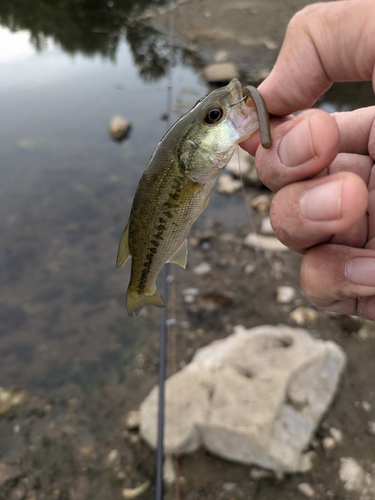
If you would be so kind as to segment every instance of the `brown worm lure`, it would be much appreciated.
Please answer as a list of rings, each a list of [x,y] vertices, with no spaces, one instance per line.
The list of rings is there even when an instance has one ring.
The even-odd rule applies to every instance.
[[[248,104],[248,99],[251,99],[256,109],[258,116],[260,134],[262,147],[268,150],[272,145],[272,141],[270,129],[269,115],[263,98],[259,91],[253,86],[246,86],[243,90],[243,94],[246,99],[246,104]]]

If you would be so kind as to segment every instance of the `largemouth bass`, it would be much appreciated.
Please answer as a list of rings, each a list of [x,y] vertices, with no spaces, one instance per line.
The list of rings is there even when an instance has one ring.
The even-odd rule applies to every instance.
[[[175,123],[164,136],[153,153],[137,187],[129,219],[120,241],[117,258],[117,268],[120,269],[131,256],[132,260],[130,281],[127,292],[127,308],[129,315],[137,314],[146,304],[163,307],[165,303],[156,287],[156,279],[165,263],[172,262],[185,268],[187,259],[187,237],[192,225],[207,206],[212,191],[217,178],[231,158],[238,143],[246,139],[261,126],[262,140],[264,147],[270,147],[270,139],[267,114],[260,94],[252,87],[242,88],[238,80],[234,79],[226,86],[215,90],[198,101],[195,106]]]

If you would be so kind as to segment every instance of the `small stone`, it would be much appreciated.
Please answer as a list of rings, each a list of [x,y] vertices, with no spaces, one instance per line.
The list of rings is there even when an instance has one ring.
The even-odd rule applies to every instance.
[[[341,444],[343,440],[343,435],[342,431],[334,427],[331,427],[329,430],[332,437],[335,440],[336,444]]]
[[[111,120],[109,124],[109,131],[112,138],[117,141],[122,141],[128,134],[130,130],[131,126],[129,121],[125,118],[116,114]]]
[[[369,413],[370,411],[371,413],[372,407],[370,403],[366,401],[362,401],[362,406],[363,410]]]
[[[195,295],[193,296],[199,295],[200,291],[198,288],[192,287],[190,287],[183,290],[182,289],[182,294],[183,296],[190,295]]]
[[[176,477],[174,465],[172,456],[170,455],[166,455],[164,460],[163,469],[163,478],[164,482],[167,487],[170,487],[174,485],[176,481]]]
[[[107,460],[109,464],[113,464],[118,458],[119,457],[119,453],[116,449],[112,449],[109,453],[107,457]]]
[[[368,424],[368,426],[370,434],[375,435],[375,421],[369,421]]]
[[[313,466],[313,463],[317,456],[316,452],[312,450],[301,455],[299,464],[298,469],[302,472],[307,472],[311,470]]]
[[[27,403],[31,398],[30,394],[26,391],[18,387],[14,386],[9,388],[0,387],[0,416],[6,415],[6,414]]]
[[[361,328],[357,331],[357,336],[360,340],[365,341],[371,339],[375,337],[375,326],[373,321],[367,320],[363,320],[363,324]]]
[[[277,290],[277,297],[276,299],[279,304],[289,304],[294,300],[296,295],[296,291],[293,287],[289,286],[278,286],[276,292]]]
[[[25,498],[26,494],[26,490],[24,487],[18,486],[17,486],[10,491],[9,500],[22,500]]]
[[[21,471],[19,466],[2,462],[0,462],[0,486],[4,485],[7,481],[16,479],[17,478],[21,475]]]
[[[140,411],[134,410],[128,413],[125,420],[125,425],[127,430],[132,431],[138,430],[140,421],[139,412]]]
[[[194,268],[192,272],[196,275],[198,276],[202,276],[207,274],[211,272],[212,268],[210,264],[206,262],[202,262],[202,263],[198,265],[195,267]]]
[[[124,499],[133,499],[137,498],[147,491],[150,486],[150,482],[149,480],[147,481],[141,485],[135,488],[126,488],[122,490],[122,495]]]
[[[303,326],[312,324],[317,318],[317,313],[314,309],[303,307],[298,307],[298,308],[291,312],[288,318],[299,326]]]
[[[240,190],[242,186],[242,182],[240,180],[236,180],[232,178],[229,174],[222,174],[219,178],[217,186],[217,191],[222,194],[232,194]]]
[[[325,451],[329,451],[335,448],[336,444],[337,444],[334,438],[330,436],[326,436],[322,441],[322,445]]]
[[[214,55],[214,61],[217,63],[222,63],[227,61],[229,56],[227,51],[222,49],[217,51],[216,52]]]
[[[289,248],[281,243],[276,237],[270,236],[265,236],[254,233],[249,233],[245,238],[243,242],[246,246],[257,249],[263,250],[267,250],[273,252],[281,252],[289,250]]]
[[[253,274],[256,269],[256,263],[250,263],[246,265],[244,269],[245,274]]]
[[[273,476],[272,472],[268,471],[267,470],[255,467],[252,467],[250,473],[250,478],[255,481],[267,478],[269,478],[273,477]]]
[[[263,234],[269,235],[273,235],[274,233],[273,229],[271,224],[270,217],[264,217],[261,222],[260,232]]]
[[[258,211],[260,214],[265,215],[267,214],[272,200],[272,197],[269,195],[260,195],[252,199],[250,203],[251,207]]]
[[[310,484],[306,482],[303,482],[298,485],[298,491],[308,498],[310,498],[314,496],[315,492],[311,485]]]
[[[239,178],[247,179],[247,177],[251,169],[252,157],[248,153],[238,146],[237,145],[235,151],[225,168],[226,171],[234,176],[234,177]]]
[[[236,67],[233,63],[229,62],[220,62],[216,63],[213,63],[207,66],[203,70],[203,76],[206,81],[210,83],[228,82],[234,78],[238,78],[238,71]]]
[[[235,492],[233,491],[237,488],[237,484],[233,482],[225,482],[224,484],[223,482],[222,489],[226,492]]]

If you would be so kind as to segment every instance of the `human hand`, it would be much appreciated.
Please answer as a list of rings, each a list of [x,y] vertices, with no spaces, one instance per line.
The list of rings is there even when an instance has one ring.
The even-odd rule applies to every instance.
[[[309,110],[295,117],[273,118],[272,123],[273,146],[269,151],[259,147],[259,136],[254,136],[241,145],[255,157],[258,173],[263,182],[276,193],[271,208],[271,221],[277,237],[289,247],[304,254],[301,270],[301,284],[307,298],[316,306],[332,311],[356,315],[375,320],[375,176],[373,172],[375,153],[375,106],[346,113],[327,114],[319,110]],[[297,14],[291,21],[278,59],[272,72],[259,88],[271,114],[281,116],[310,106],[336,81],[371,80],[374,71],[375,57],[375,21],[375,2],[371,0],[356,0],[312,5]]]

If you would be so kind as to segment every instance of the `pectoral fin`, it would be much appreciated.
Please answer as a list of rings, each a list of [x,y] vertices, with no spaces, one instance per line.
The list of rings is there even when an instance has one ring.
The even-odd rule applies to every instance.
[[[210,199],[212,193],[213,187],[206,196],[206,197],[202,205],[199,215],[199,217],[206,208]]]
[[[129,258],[130,257],[130,253],[128,243],[128,225],[127,225],[124,230],[124,231],[120,240],[117,256],[116,265],[117,269],[120,269],[126,262]]]
[[[172,256],[168,262],[175,263],[179,265],[184,268],[186,267],[188,250],[187,249],[187,239],[185,239],[183,243],[176,253]]]

